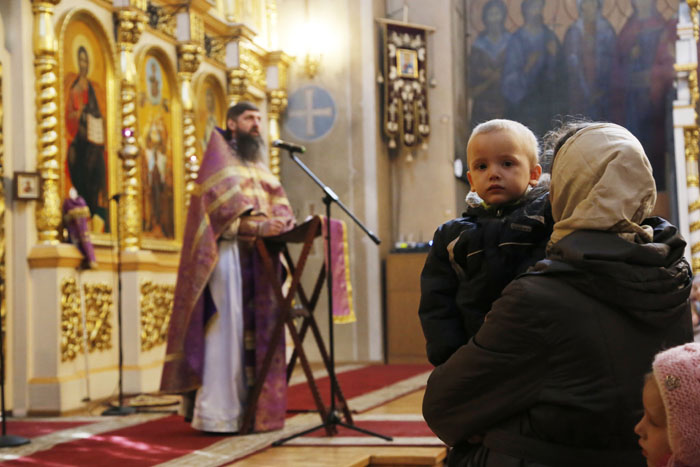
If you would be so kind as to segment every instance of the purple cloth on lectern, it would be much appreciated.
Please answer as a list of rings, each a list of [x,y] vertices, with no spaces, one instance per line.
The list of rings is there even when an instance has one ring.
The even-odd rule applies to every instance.
[[[88,226],[88,220],[90,217],[90,212],[85,201],[82,197],[78,196],[74,199],[68,198],[64,201],[62,210],[64,219],[64,224],[69,234],[71,243],[75,244],[84,256],[86,264],[91,268],[97,268],[97,261]]]

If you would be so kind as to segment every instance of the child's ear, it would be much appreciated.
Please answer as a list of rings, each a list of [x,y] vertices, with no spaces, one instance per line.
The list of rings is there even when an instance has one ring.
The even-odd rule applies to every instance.
[[[472,179],[470,171],[467,171],[467,176],[471,189],[472,192],[475,192],[476,190],[472,181]]]
[[[540,164],[537,164],[530,172],[530,176],[529,185],[533,187],[536,186],[542,173],[542,168]]]

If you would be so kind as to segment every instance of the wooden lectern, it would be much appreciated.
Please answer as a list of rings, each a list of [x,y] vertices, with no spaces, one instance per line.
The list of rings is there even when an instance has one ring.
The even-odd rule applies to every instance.
[[[297,226],[290,231],[275,237],[259,238],[255,241],[255,246],[262,260],[265,279],[270,283],[279,306],[277,319],[273,329],[271,342],[281,342],[283,329],[286,324],[294,344],[294,350],[287,368],[287,381],[288,383],[297,360],[300,361],[322,422],[327,419],[328,409],[322,400],[302,344],[307,333],[310,328],[313,335],[337,397],[338,405],[348,423],[353,424],[351,413],[335,376],[335,372],[330,369],[331,362],[321,336],[314,314],[326,274],[325,264],[320,268],[310,299],[300,283],[313,242],[322,232],[322,219],[316,215],[306,222]],[[275,348],[271,344],[264,358],[262,366],[255,376],[255,383],[249,395],[240,433],[247,434],[252,430],[255,411],[262,387],[271,364]],[[280,253],[283,255],[288,265],[291,276],[291,284],[285,295],[280,278],[273,265],[272,256]],[[302,243],[302,250],[295,263],[286,246],[291,243]],[[325,426],[328,436],[335,434],[336,426]],[[294,317],[302,317],[302,322],[298,331],[294,322]],[[293,308],[293,300],[298,294],[300,306]]]

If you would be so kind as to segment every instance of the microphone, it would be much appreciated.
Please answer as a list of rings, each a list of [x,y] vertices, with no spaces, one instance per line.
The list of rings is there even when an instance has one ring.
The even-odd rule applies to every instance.
[[[110,200],[114,200],[118,202],[120,201],[120,199],[123,195],[123,193],[116,193],[110,197]]]
[[[290,152],[295,152],[304,153],[306,150],[304,146],[298,145],[278,139],[271,144],[275,147],[279,148],[284,149]]]

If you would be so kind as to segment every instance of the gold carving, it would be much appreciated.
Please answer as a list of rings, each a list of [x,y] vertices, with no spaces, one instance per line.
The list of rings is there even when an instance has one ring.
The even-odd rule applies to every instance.
[[[287,92],[283,89],[276,89],[268,92],[268,107],[269,129],[269,139],[270,143],[280,138],[280,127],[279,123],[281,115],[287,105]],[[280,149],[275,147],[269,143],[270,153],[269,163],[271,172],[279,179],[280,177]]]
[[[698,155],[700,151],[700,131],[697,126],[684,128],[684,132],[685,154],[687,171],[687,188],[695,188],[700,186],[700,177],[698,171]],[[694,271],[700,264],[700,243],[691,244],[691,250],[692,264]],[[689,201],[688,211],[691,218],[700,208],[700,200],[697,199]],[[689,227],[691,233],[700,230],[700,221],[692,223]],[[695,92],[697,89],[697,74],[695,74]],[[695,193],[695,190],[688,190],[688,193]]]
[[[148,26],[169,36],[175,38],[176,34],[177,22],[175,14],[177,8],[172,12],[166,11],[166,7],[156,5],[150,2],[147,3],[146,12],[148,19]]]
[[[688,79],[688,85],[691,96],[691,102],[694,107],[700,98],[700,92],[698,80],[697,64],[684,64],[680,65],[676,64],[674,68],[676,72],[687,72],[688,74],[687,81]]]
[[[151,280],[141,284],[141,298],[140,302],[141,314],[141,351],[147,351],[159,345],[164,344],[167,340],[167,333],[173,305],[174,289],[174,285],[154,284]]]
[[[112,330],[111,320],[112,308],[112,286],[106,283],[84,284],[87,329],[88,333],[88,343],[89,351],[110,349],[112,346],[111,340]]]
[[[262,91],[264,91],[266,86],[265,73],[265,69],[262,58],[258,54],[248,47],[245,47],[244,44],[240,44],[241,51],[240,56],[240,67],[246,71],[246,75],[249,81],[249,84],[257,88]]]
[[[125,8],[116,11],[116,27],[120,60],[120,80],[122,145],[119,154],[122,161],[122,190],[123,195],[120,204],[122,224],[117,227],[122,229],[123,248],[128,251],[138,250],[139,245],[139,238],[141,223],[138,200],[139,192],[139,183],[137,170],[138,164],[139,148],[136,137],[136,73],[133,54],[133,47],[139,39],[144,28],[145,15],[138,9]]]
[[[232,106],[241,101],[246,94],[247,93],[248,81],[245,70],[238,68],[235,68],[228,70],[228,107]]]
[[[182,99],[183,119],[183,144],[185,175],[185,207],[189,206],[191,194],[194,189],[199,168],[199,164],[196,153],[196,140],[194,118],[194,102],[192,84],[192,76],[201,64],[202,48],[196,43],[188,42],[177,44],[178,64],[178,74]]]
[[[190,11],[190,37],[191,41],[201,45],[205,44],[204,43],[204,21],[202,17],[194,12],[195,11]]]
[[[700,39],[700,26],[698,22],[698,18],[699,0],[687,0],[687,3],[690,9],[690,15],[693,26],[694,38],[697,43]]]
[[[227,38],[217,38],[204,34],[204,47],[206,56],[220,63],[221,64],[225,64],[225,49]]]
[[[61,220],[59,189],[58,130],[57,54],[58,50],[56,37],[54,32],[53,19],[54,7],[61,0],[33,0],[34,27],[33,38],[34,61],[36,80],[36,90],[38,158],[38,167],[42,180],[42,195],[35,213],[39,242],[46,244],[54,244],[59,242],[59,228]]]
[[[137,43],[144,29],[145,18],[142,12],[137,9],[132,9],[127,8],[116,11],[116,36],[120,49],[127,48],[133,52],[133,45]]]
[[[71,277],[63,280],[61,287],[61,362],[73,361],[79,354],[83,352],[83,335],[80,296],[78,287],[75,279]]]

